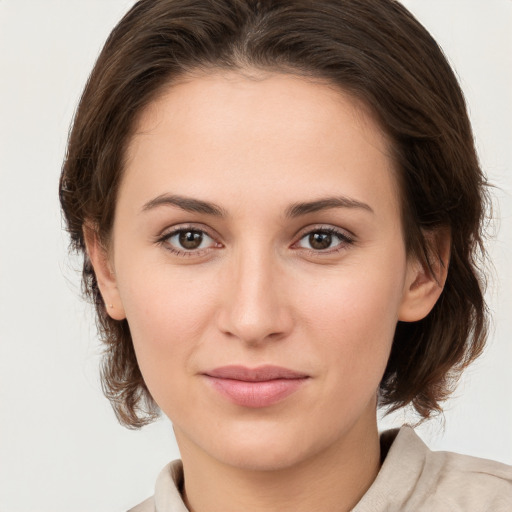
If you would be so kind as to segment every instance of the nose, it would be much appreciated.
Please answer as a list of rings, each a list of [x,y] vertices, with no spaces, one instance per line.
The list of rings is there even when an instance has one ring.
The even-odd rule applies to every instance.
[[[290,333],[293,325],[293,319],[284,275],[277,262],[277,256],[263,252],[255,253],[254,246],[252,251],[240,251],[246,254],[235,256],[226,270],[227,277],[222,288],[224,295],[224,301],[218,316],[219,329],[226,335],[236,338],[248,345],[253,346],[259,345],[268,341],[282,339]]]

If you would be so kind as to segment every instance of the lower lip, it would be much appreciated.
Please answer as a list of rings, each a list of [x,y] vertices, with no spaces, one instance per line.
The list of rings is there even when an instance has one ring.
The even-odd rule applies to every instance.
[[[243,407],[254,408],[261,408],[269,406],[281,401],[292,394],[300,388],[308,378],[286,379],[279,379],[264,381],[252,382],[206,376],[214,388],[232,402]]]

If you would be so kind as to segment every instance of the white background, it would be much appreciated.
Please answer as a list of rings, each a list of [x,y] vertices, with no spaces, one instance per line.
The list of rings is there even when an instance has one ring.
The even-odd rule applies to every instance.
[[[156,475],[165,463],[178,456],[169,422],[163,420],[138,432],[120,427],[100,389],[97,370],[101,348],[97,342],[91,308],[79,299],[79,261],[67,255],[67,235],[62,231],[57,192],[58,178],[71,118],[85,80],[108,33],[133,2],[129,0],[0,0],[0,512],[122,511],[151,495]],[[497,276],[488,295],[495,325],[485,356],[470,369],[446,409],[444,430],[440,421],[427,424],[418,431],[432,448],[452,450],[512,463],[512,234],[512,0],[409,0],[405,2],[441,44],[458,73],[468,101],[482,164],[496,188],[495,195],[501,220],[500,231],[491,246]],[[401,414],[382,423],[383,428],[405,419]]]

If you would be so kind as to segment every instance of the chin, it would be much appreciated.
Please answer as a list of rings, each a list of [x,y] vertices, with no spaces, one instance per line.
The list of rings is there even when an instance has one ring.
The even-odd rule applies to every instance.
[[[264,446],[258,443],[249,446],[245,445],[241,446],[233,445],[223,451],[221,460],[224,464],[248,471],[262,472],[281,471],[294,467],[301,463],[306,458],[308,458],[307,453],[298,450],[289,445],[280,445],[272,444]]]
[[[315,457],[336,443],[336,434],[332,432],[320,432],[316,429],[312,432],[303,425],[296,426],[292,430],[290,425],[279,424],[275,425],[260,424],[258,425],[239,425],[237,429],[228,429],[224,430],[225,435],[218,437],[213,445],[210,440],[209,447],[203,446],[209,454],[224,464],[249,471],[282,471],[296,466]]]

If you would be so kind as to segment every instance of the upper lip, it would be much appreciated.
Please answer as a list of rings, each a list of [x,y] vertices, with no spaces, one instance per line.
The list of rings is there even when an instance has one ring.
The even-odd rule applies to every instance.
[[[260,382],[281,379],[295,379],[308,378],[307,374],[282,367],[271,365],[266,365],[253,368],[237,365],[222,366],[206,372],[205,375],[216,378],[230,379],[251,382]]]

